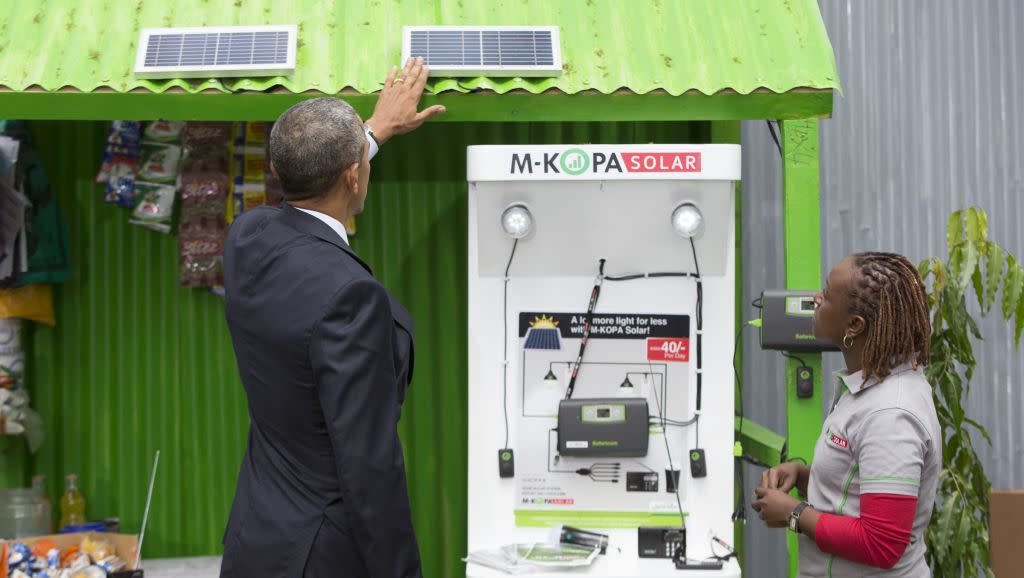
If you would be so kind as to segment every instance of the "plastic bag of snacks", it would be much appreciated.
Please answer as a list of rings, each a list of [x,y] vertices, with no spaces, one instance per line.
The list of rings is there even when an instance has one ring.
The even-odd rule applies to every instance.
[[[232,134],[231,122],[187,122],[182,134],[182,143],[187,150],[195,150],[207,146],[222,146],[226,147],[230,142]]]
[[[255,207],[266,204],[265,173],[267,169],[266,132],[267,123],[259,122],[240,122],[235,125],[231,169],[231,190],[227,221],[231,222],[241,214]]]
[[[41,539],[31,549],[24,542],[13,542],[6,552],[6,577],[11,578],[104,578],[127,567],[127,563],[114,554],[115,549],[111,543],[105,540],[95,540],[85,537],[80,546],[73,546],[62,551],[52,539]]]
[[[165,142],[180,142],[182,131],[186,123],[182,121],[167,121],[157,120],[147,124],[144,134],[145,139],[150,141]]]
[[[134,183],[140,155],[141,125],[138,121],[113,121],[110,126],[101,166],[96,178],[96,183],[105,183],[104,200],[109,203],[130,207],[134,207]]]
[[[129,221],[130,223],[140,225],[162,233],[170,233],[172,228],[172,221],[176,191],[174,185],[156,183],[136,182],[136,189],[138,202]]]
[[[140,180],[158,183],[172,183],[177,179],[181,158],[181,148],[174,145],[144,141],[141,147],[141,162],[137,173]]]
[[[223,244],[226,231],[225,227],[210,219],[182,221],[179,230],[180,264],[180,285],[185,286],[215,286],[223,284]]]
[[[227,227],[228,200],[231,188],[229,168],[231,128],[229,123],[190,123],[186,124],[183,135],[186,152],[181,175],[181,215],[179,228],[180,280],[182,286],[201,286],[220,285],[223,281],[222,262],[223,242]]]
[[[228,158],[226,148],[206,147],[189,153],[186,159],[181,176],[182,210],[182,221],[202,218],[223,220],[227,205],[227,197],[230,185],[228,170]]]

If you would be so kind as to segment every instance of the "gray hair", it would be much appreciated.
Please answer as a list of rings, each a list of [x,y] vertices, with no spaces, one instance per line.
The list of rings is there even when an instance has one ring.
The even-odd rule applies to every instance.
[[[337,182],[344,170],[350,166],[361,161],[366,140],[359,117],[351,105],[339,99],[331,97],[320,97],[299,102],[284,112],[273,126],[270,137],[270,157],[281,183],[284,199],[289,200],[299,200],[324,196]]]

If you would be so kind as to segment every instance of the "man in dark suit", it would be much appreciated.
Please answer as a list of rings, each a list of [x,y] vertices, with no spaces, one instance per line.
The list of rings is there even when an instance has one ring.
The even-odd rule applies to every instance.
[[[419,553],[412,525],[402,450],[396,428],[413,365],[413,323],[407,311],[374,277],[370,269],[349,246],[343,223],[362,211],[370,173],[369,158],[390,135],[408,132],[444,109],[440,105],[416,112],[428,72],[422,61],[410,61],[401,72],[391,70],[371,118],[364,125],[350,105],[332,97],[303,101],[284,112],[275,124],[270,135],[270,160],[283,188],[285,201],[280,208],[260,207],[244,213],[231,226],[224,250],[226,314],[241,377],[247,394],[251,426],[225,539],[222,577],[349,577],[400,578],[421,576]]]

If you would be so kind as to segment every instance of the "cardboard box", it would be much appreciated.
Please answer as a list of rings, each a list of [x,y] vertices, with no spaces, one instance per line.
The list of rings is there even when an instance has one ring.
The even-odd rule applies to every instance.
[[[106,540],[113,544],[116,556],[128,563],[124,570],[110,574],[110,578],[144,578],[142,568],[136,568],[134,564],[138,546],[138,536],[134,535],[91,532],[86,533],[73,533],[23,538],[16,540],[0,541],[0,553],[2,557],[0,561],[0,577],[6,578],[7,574],[7,554],[11,545],[15,542],[21,542],[32,548],[36,542],[45,539],[53,540],[62,551],[74,546],[79,546],[84,538],[89,538],[93,540]]]
[[[993,490],[990,495],[990,565],[997,578],[1012,578],[1024,572],[1024,550],[1021,545],[1024,534],[1024,490]]]

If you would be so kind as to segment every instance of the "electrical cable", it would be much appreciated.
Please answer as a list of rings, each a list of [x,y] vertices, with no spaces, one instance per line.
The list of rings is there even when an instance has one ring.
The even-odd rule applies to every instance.
[[[578,355],[573,367],[565,398],[566,400],[571,399],[575,386],[586,348],[588,344],[592,327],[592,323],[594,311],[599,298],[604,278],[604,270],[606,259],[599,259],[599,269],[592,292],[584,325],[583,332]]]
[[[617,462],[596,462],[586,467],[573,470],[555,470],[551,468],[551,432],[557,432],[557,428],[550,428],[547,441],[547,471],[550,473],[556,473],[575,474],[590,478],[593,482],[610,483],[618,483],[621,468],[621,464]]]
[[[713,556],[709,559],[719,560],[717,561],[725,562],[734,557],[737,557],[737,553],[735,552],[734,548],[716,536],[712,535],[710,539],[710,550]],[[725,548],[728,552],[725,556],[718,555],[715,551],[715,545],[716,543]]]
[[[696,322],[696,374],[697,378],[696,391],[696,413],[697,421],[695,425],[695,442],[697,450],[701,447],[699,442],[700,430],[699,418],[702,405],[702,377],[703,373],[702,366],[703,309],[703,292],[702,277],[696,251],[694,237],[689,238],[696,274],[696,310],[695,314]]]
[[[698,416],[695,416],[689,420],[685,421],[672,420],[668,419],[663,419],[658,416],[652,416],[654,420],[649,422],[652,424],[657,424],[661,423],[665,425],[676,427],[687,427],[694,424],[698,421]]]
[[[732,364],[736,381],[739,398],[738,411],[738,415],[740,418],[740,422],[739,437],[742,437],[744,412],[743,399],[743,385],[740,373],[736,364],[738,349],[743,331],[743,327],[741,327],[737,334],[734,344],[734,350],[732,358]]]
[[[505,424],[505,441],[502,449],[509,447],[509,423],[507,397],[507,381],[509,360],[508,359],[508,296],[509,274],[510,268],[515,254],[519,239],[515,239],[513,243],[505,270],[504,279],[503,306],[503,336],[504,342],[503,381],[503,408]]]
[[[606,276],[604,277],[606,281],[625,281],[648,278],[682,277],[697,278],[699,274],[686,272],[656,272],[654,273],[640,273],[628,274],[620,276]]]
[[[696,310],[695,314],[696,326],[696,372],[697,376],[696,395],[696,409],[699,414],[702,406],[702,342],[703,320],[703,291],[702,278],[696,252],[694,239],[690,237],[690,244],[693,256],[696,273]]]
[[[801,358],[797,356],[784,351],[780,353],[786,358],[791,359],[800,363],[800,368],[804,369],[806,368],[810,368]]]
[[[661,403],[659,396],[655,395],[655,399],[658,406],[659,413],[662,417],[663,438],[669,465],[669,471],[674,473],[676,470],[673,462],[667,434],[665,430],[665,412],[667,408],[663,409]],[[679,495],[679,490],[680,480],[677,479],[675,485],[674,492],[680,517],[680,523],[685,528],[685,518]],[[666,479],[666,484],[669,482]]]

